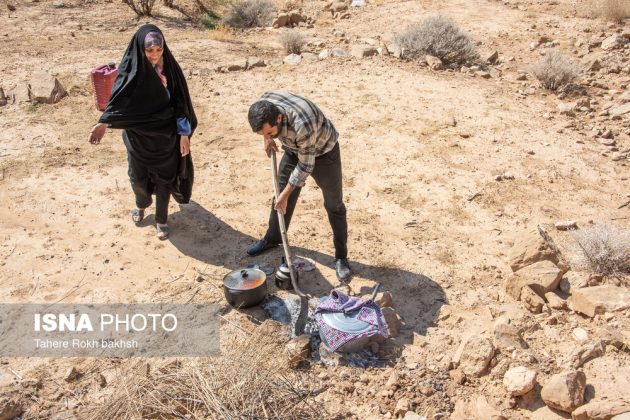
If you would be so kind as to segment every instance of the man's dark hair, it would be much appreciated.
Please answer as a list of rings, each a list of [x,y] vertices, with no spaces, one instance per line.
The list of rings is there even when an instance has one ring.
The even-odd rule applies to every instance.
[[[277,116],[281,113],[275,104],[265,100],[260,100],[251,105],[249,110],[248,117],[249,123],[254,133],[260,131],[265,123],[268,123],[271,127],[275,127],[277,124]]]

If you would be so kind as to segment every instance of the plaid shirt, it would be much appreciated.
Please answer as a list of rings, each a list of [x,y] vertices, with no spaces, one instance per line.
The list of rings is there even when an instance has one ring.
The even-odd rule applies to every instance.
[[[278,106],[283,116],[282,121],[279,126],[278,137],[284,150],[297,154],[299,162],[289,177],[289,183],[297,187],[302,187],[314,168],[316,158],[332,150],[338,140],[338,133],[332,123],[317,106],[307,99],[287,92],[277,91],[271,91],[264,94],[260,100],[266,100]]]

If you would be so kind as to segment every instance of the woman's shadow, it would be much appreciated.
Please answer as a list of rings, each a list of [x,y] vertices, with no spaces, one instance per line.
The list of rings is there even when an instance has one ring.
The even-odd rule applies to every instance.
[[[258,239],[234,229],[229,225],[195,202],[180,207],[180,211],[169,216],[173,224],[177,225],[177,232],[168,239],[183,254],[210,265],[226,267],[226,272],[239,269],[254,263],[267,263],[277,267],[284,253],[280,246],[257,257],[246,256],[245,248]],[[407,326],[408,337],[414,331],[422,335],[426,335],[428,327],[432,325],[439,314],[441,306],[448,303],[443,289],[430,278],[422,274],[408,271],[393,267],[370,265],[350,260],[355,276],[380,282],[382,291],[389,291],[393,294],[394,307]],[[317,297],[328,295],[333,288],[341,286],[336,277],[332,280],[325,278],[319,270],[304,273],[300,273],[300,285],[304,292]],[[319,264],[332,267],[334,263],[334,257],[317,251],[298,247],[292,247],[293,254],[309,258]],[[372,290],[367,287],[360,287],[359,295],[369,295]],[[404,305],[395,303],[404,301]]]

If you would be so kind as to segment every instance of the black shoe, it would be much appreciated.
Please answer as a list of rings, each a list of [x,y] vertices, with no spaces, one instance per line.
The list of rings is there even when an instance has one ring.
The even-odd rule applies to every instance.
[[[276,247],[279,244],[269,243],[264,237],[262,239],[249,246],[245,252],[250,256],[256,256],[264,252],[269,249]]]
[[[342,282],[347,282],[352,275],[352,271],[349,265],[348,258],[344,258],[340,259],[335,259],[335,267],[337,278]]]

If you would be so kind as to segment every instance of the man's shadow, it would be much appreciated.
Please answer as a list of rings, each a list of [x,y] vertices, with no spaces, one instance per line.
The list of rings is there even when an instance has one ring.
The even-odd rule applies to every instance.
[[[254,263],[267,263],[277,267],[284,255],[283,248],[279,246],[257,257],[246,256],[245,250],[256,238],[236,230],[194,201],[189,204],[181,206],[181,210],[169,216],[173,223],[177,225],[177,233],[168,239],[183,254],[208,264],[226,267],[226,272],[239,269]],[[448,303],[446,296],[441,286],[425,275],[392,267],[374,266],[350,260],[352,268],[356,276],[382,283],[381,291],[390,291],[393,297],[393,306],[404,322],[406,335],[401,342],[410,342],[413,331],[424,336],[439,314],[441,306]],[[332,289],[342,285],[334,276],[332,280],[325,277],[318,269],[300,274],[300,285],[302,290],[311,296],[320,297],[328,295]],[[308,258],[319,264],[332,267],[334,263],[334,257],[317,251],[291,246],[293,256],[300,256]],[[358,294],[369,295],[373,289],[362,285]]]

